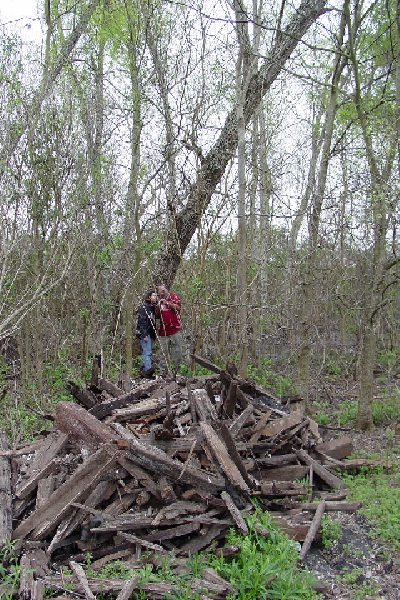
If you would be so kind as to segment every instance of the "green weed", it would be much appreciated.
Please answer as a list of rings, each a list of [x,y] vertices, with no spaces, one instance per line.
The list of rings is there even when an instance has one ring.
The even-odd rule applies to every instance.
[[[15,542],[7,541],[0,549],[0,582],[3,587],[0,596],[2,600],[12,600],[19,586],[20,578],[20,570],[19,563],[14,551],[15,547]]]
[[[400,420],[400,394],[398,390],[396,393],[385,395],[381,398],[373,401],[372,406],[373,421],[375,425],[380,425],[393,422]]]
[[[229,596],[230,600],[261,600],[265,599],[294,600],[308,600],[315,597],[312,587],[312,578],[308,573],[297,569],[298,551],[296,545],[284,534],[277,528],[269,514],[257,509],[255,513],[246,517],[250,535],[246,536],[232,530],[228,536],[227,543],[240,546],[241,550],[233,559],[228,559],[213,557],[212,565],[222,577],[230,581],[237,591]],[[257,533],[256,528],[257,524],[269,530],[270,534],[268,538]]]
[[[325,515],[322,520],[321,526],[322,542],[325,549],[330,550],[333,546],[336,541],[340,541],[342,539],[343,535],[342,527],[340,521],[333,519],[327,515]]]
[[[356,568],[351,571],[347,572],[340,576],[340,580],[345,583],[351,585],[356,583],[360,576],[362,576],[363,570],[360,568]]]
[[[347,400],[338,404],[338,410],[334,412],[334,420],[340,428],[341,427],[347,425],[354,424],[357,418],[358,404],[357,400]]]
[[[396,472],[390,473],[384,472],[382,468],[371,470],[364,469],[356,475],[344,474],[347,485],[351,491],[351,498],[362,502],[362,507],[359,512],[367,517],[374,525],[373,531],[372,535],[383,539],[390,543],[393,548],[400,549],[400,498],[397,492],[400,485],[400,474],[397,466]]]
[[[268,359],[263,359],[259,367],[248,366],[247,371],[247,376],[261,386],[269,389],[279,396],[289,395],[295,393],[295,386],[289,377],[286,377],[276,371],[272,360]]]
[[[314,419],[318,424],[322,425],[326,425],[330,422],[331,418],[328,411],[329,407],[329,403],[326,401],[314,401],[311,406],[312,415]]]

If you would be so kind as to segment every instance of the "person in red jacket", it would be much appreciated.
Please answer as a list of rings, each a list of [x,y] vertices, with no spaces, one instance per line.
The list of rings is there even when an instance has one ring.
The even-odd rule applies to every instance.
[[[177,294],[171,293],[164,284],[157,286],[158,299],[158,309],[156,315],[160,321],[158,332],[158,339],[160,347],[160,358],[159,362],[161,375],[165,375],[169,372],[176,373],[182,361],[182,349],[183,341],[181,329],[182,329],[181,314],[181,298]]]

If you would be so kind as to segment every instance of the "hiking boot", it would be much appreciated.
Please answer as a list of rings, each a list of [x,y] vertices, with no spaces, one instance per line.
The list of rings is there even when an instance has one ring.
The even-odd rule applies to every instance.
[[[150,369],[143,371],[143,373],[142,377],[150,379],[153,379],[154,377],[155,370],[154,368],[150,368]]]

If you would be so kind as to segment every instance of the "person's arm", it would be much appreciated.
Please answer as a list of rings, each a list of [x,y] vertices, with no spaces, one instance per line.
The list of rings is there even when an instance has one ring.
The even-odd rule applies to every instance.
[[[170,300],[164,299],[163,301],[166,307],[169,309],[175,310],[176,312],[180,312],[181,310],[181,304],[177,297],[174,297]]]
[[[143,306],[139,312],[137,324],[137,328],[140,332],[142,338],[147,336],[147,318],[146,314],[145,309]]]

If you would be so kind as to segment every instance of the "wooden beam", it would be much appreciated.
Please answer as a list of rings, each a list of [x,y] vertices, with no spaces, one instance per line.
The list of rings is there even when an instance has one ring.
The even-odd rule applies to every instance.
[[[34,532],[32,536],[33,539],[43,539],[50,531],[56,527],[70,509],[72,503],[77,502],[95,486],[101,478],[104,472],[106,472],[115,461],[118,451],[104,444],[98,451],[87,459],[50,497],[47,502],[38,508],[25,520],[21,522],[13,532],[13,539],[21,539],[26,537],[30,532]]]
[[[12,505],[11,482],[11,473],[10,462],[8,458],[0,455],[0,547],[12,538]],[[6,436],[1,430],[0,432],[0,450],[7,451],[8,447]]]
[[[229,456],[228,451],[224,443],[219,438],[210,424],[202,421],[199,425],[202,436],[210,451],[215,462],[223,472],[232,485],[237,489],[247,494],[250,492],[250,488],[242,476],[238,468]]]
[[[300,460],[301,460],[309,466],[313,466],[313,471],[322,479],[333,489],[338,490],[346,489],[346,485],[343,479],[340,478],[333,474],[327,469],[322,465],[315,460],[304,450],[300,448],[296,453]]]

